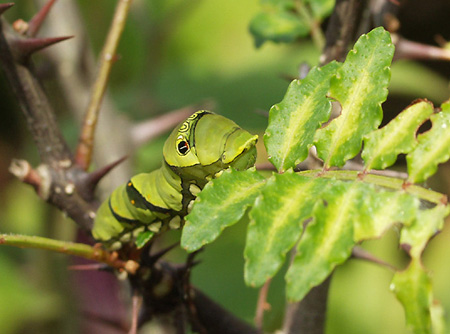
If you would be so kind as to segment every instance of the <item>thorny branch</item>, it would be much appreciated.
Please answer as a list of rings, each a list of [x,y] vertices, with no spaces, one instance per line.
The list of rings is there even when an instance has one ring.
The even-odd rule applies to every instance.
[[[83,199],[76,190],[75,184],[80,171],[72,164],[72,155],[67,144],[60,131],[53,110],[41,85],[33,74],[30,59],[32,53],[49,45],[49,39],[30,39],[20,35],[14,31],[0,17],[0,59],[3,69],[18,100],[39,153],[42,163],[36,171],[40,178],[41,183],[35,186],[43,199],[53,204],[69,215],[82,229],[91,230],[94,206]],[[16,168],[16,173],[24,173]]]

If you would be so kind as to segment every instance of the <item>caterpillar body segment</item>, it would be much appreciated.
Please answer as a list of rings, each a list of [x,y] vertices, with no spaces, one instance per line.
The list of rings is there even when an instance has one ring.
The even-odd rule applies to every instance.
[[[92,232],[93,237],[107,247],[114,249],[120,248],[124,242],[133,242],[142,233],[153,234],[148,232],[158,233],[162,230],[180,228],[194,199],[206,183],[222,171],[230,167],[240,170],[246,169],[254,165],[256,158],[256,147],[257,137],[242,129],[232,121],[224,117],[202,109],[192,115],[174,129],[164,144],[162,165],[160,169],[147,173],[143,173],[133,176],[130,181],[114,190],[108,199],[102,203],[97,213]]]

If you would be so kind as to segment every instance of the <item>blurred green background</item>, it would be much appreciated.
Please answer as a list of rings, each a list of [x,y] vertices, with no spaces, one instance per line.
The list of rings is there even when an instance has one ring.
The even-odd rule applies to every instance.
[[[260,9],[258,1],[222,0],[135,0],[119,50],[120,59],[114,65],[109,90],[118,110],[130,120],[144,120],[174,109],[213,100],[215,112],[225,115],[252,132],[262,134],[268,119],[261,113],[282,99],[291,78],[297,76],[299,64],[317,65],[319,52],[307,38],[291,45],[266,43],[257,50],[248,29],[249,22]],[[68,259],[63,256],[43,252],[1,247],[0,252],[0,333],[75,333],[79,332],[77,302],[71,287],[71,272],[67,272]],[[21,233],[70,240],[74,235],[74,224],[39,200],[31,188],[15,180],[6,170],[12,158],[24,158],[37,165],[39,161],[14,97],[1,75],[0,90],[0,227],[1,233]],[[327,334],[349,333],[388,334],[407,333],[402,308],[388,288],[393,274],[385,269],[359,261],[352,260],[336,270],[331,287],[327,328]],[[229,229],[200,255],[201,262],[193,272],[193,283],[235,314],[252,323],[257,297],[257,290],[246,287],[243,280],[243,244],[245,240],[246,221]],[[391,96],[385,107],[387,115],[394,115],[416,98],[428,98],[438,105],[449,97],[449,65],[444,63],[430,64],[402,61],[392,66]],[[450,233],[447,229],[433,240],[425,255],[426,266],[432,271],[436,297],[450,313],[450,267],[447,260],[450,252]],[[90,47],[98,54],[108,30],[115,4],[112,0],[78,0]],[[364,246],[380,257],[399,266],[405,266],[406,257],[398,248],[398,231],[392,229],[380,240],[367,242]],[[283,281],[281,272],[272,283],[269,298],[271,308],[266,314],[266,330],[275,330],[282,322],[284,303]],[[135,166],[133,173],[159,167],[163,137],[139,149],[131,158]],[[78,127],[70,110],[58,107],[58,118],[66,137],[73,147],[76,143]],[[37,9],[33,0],[20,0],[5,16],[11,22],[18,18],[29,19]],[[430,185],[445,193],[449,192],[449,165],[445,164]],[[449,25],[440,25],[441,31],[430,29],[424,35],[432,39],[437,32],[448,38]],[[185,256],[181,250],[171,253],[172,260],[182,261]],[[38,65],[45,69],[45,58],[38,61]],[[57,94],[53,94],[56,105],[61,106]]]

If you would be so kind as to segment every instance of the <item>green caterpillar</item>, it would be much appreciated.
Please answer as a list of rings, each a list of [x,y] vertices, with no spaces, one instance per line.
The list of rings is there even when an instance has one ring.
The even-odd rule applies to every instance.
[[[143,244],[142,240],[147,241],[156,233],[168,228],[175,229],[180,228],[196,196],[209,180],[228,167],[232,167],[239,170],[246,169],[254,165],[256,158],[256,149],[255,145],[258,137],[242,129],[232,121],[224,117],[205,110],[196,112],[175,128],[164,144],[162,165],[160,169],[147,173],[143,173],[132,177],[128,183],[118,187],[100,207],[97,212],[92,231],[93,237],[110,249],[120,249],[124,243],[135,242],[139,244]]]

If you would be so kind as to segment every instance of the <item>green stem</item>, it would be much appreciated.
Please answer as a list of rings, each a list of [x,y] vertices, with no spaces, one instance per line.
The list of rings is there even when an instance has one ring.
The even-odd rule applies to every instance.
[[[302,18],[307,22],[310,28],[313,41],[316,47],[321,51],[325,45],[325,38],[320,26],[320,24],[313,16],[310,9],[306,7],[303,1],[296,1],[296,7],[297,11]]]
[[[360,180],[364,182],[391,189],[398,190],[402,190],[402,189],[408,193],[418,197],[423,200],[436,204],[447,204],[448,200],[446,195],[424,188],[420,186],[408,183],[404,180],[397,178],[390,177],[368,173],[362,173],[358,171],[336,170],[329,171],[317,170],[309,170],[297,173],[309,177],[315,177],[334,178],[340,180],[349,180],[353,181]]]
[[[62,241],[36,236],[15,235],[9,234],[0,234],[0,245],[7,245],[22,248],[30,248],[48,250],[69,255],[72,255],[99,262],[104,263],[113,268],[120,270],[125,270],[133,275],[137,271],[137,264],[133,261],[123,261],[117,258],[115,254],[102,249],[85,244]]]

